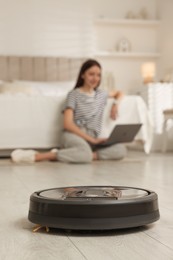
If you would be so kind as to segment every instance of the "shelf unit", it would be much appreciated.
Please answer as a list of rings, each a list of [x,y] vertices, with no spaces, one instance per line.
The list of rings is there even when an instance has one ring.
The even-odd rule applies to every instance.
[[[152,53],[136,52],[113,52],[103,51],[99,51],[95,53],[95,56],[98,57],[103,57],[112,58],[110,57],[115,58],[113,57],[122,58],[158,58],[160,57],[160,53]]]
[[[128,26],[132,25],[153,26],[158,26],[162,23],[161,22],[160,20],[152,20],[136,19],[121,19],[105,18],[98,18],[100,19],[96,19],[95,22],[96,25],[123,25]]]
[[[97,31],[97,26],[102,27],[103,27],[105,31],[106,27],[104,26],[113,27],[119,27],[123,30],[122,26],[127,27],[132,27],[133,29],[137,26],[142,27],[149,27],[157,30],[161,23],[161,20],[154,19],[150,20],[146,19],[124,19],[106,18],[99,18],[94,21]],[[96,51],[95,55],[96,57],[109,58],[151,58],[155,59],[160,58],[161,54],[157,52],[138,51],[124,52],[112,51],[108,51],[101,49]],[[97,46],[96,49],[98,48]]]

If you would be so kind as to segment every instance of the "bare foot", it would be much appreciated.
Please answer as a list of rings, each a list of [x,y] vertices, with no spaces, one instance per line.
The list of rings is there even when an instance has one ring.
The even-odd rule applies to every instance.
[[[98,156],[97,152],[93,152],[93,160],[98,160]]]
[[[50,161],[48,160],[53,161],[57,161],[57,153],[49,152],[45,152],[47,153],[36,153],[35,156],[35,161]]]

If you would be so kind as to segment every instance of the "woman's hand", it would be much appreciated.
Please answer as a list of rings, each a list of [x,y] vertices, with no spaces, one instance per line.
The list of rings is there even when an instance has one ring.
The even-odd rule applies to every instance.
[[[92,139],[90,143],[97,145],[98,144],[103,143],[108,139],[106,138],[93,138],[93,141]]]
[[[114,103],[115,101],[117,102],[113,104],[111,108],[110,114],[110,118],[113,120],[116,120],[118,116],[118,104],[119,102],[123,97],[124,96],[122,92],[121,91],[117,91],[116,90],[109,92],[109,95],[107,95],[111,98],[114,98]]]
[[[118,116],[118,105],[114,104],[113,104],[111,108],[110,114],[110,118],[113,120],[116,120]]]

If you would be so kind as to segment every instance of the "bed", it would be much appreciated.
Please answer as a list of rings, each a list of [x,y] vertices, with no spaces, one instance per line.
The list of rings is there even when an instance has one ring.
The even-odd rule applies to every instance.
[[[17,148],[24,148],[47,149],[59,146],[59,141],[61,137],[62,123],[62,109],[67,93],[74,87],[74,81],[76,77],[80,66],[84,59],[67,58],[21,57],[5,57],[0,57],[0,137],[0,152],[1,156],[6,154],[10,151]],[[142,98],[138,96],[125,96],[119,106],[119,115],[118,119],[114,121],[109,118],[109,113],[112,100],[110,99],[107,103],[104,113],[103,127],[101,135],[107,137],[113,128],[115,124],[124,123],[144,123],[135,140],[142,142],[145,153],[150,153],[152,141],[152,124],[145,104]]]

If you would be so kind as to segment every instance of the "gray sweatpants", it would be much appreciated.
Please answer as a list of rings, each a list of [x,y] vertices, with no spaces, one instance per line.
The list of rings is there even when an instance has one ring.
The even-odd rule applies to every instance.
[[[91,147],[88,142],[79,136],[67,131],[62,132],[61,143],[61,148],[63,149],[58,150],[58,155],[57,153],[58,161],[60,161],[70,163],[88,163],[92,161],[93,156],[93,152]],[[99,160],[116,160],[124,158],[127,152],[126,147],[122,144],[116,144],[109,147],[96,150],[98,157]],[[90,134],[87,130],[87,133],[93,136],[93,135],[90,131]]]

